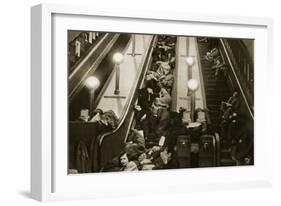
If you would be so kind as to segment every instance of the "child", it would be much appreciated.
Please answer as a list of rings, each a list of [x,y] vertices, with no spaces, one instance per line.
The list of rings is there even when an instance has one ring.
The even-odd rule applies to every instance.
[[[119,158],[119,162],[122,168],[121,167],[121,171],[138,171],[138,168],[135,162],[134,161],[130,161],[127,155],[128,154],[124,152],[122,153],[121,154]]]

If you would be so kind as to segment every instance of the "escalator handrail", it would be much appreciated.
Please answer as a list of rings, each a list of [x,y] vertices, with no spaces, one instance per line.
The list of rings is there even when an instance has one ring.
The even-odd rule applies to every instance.
[[[234,75],[236,82],[238,85],[240,92],[245,103],[248,111],[252,119],[254,119],[254,116],[248,101],[244,92],[241,85],[235,70],[234,66],[230,57],[227,51],[226,46],[223,40],[224,39],[220,39],[220,41],[224,50],[225,53],[231,69],[233,74],[234,74]]]
[[[131,96],[129,101],[128,102],[126,106],[127,107],[125,111],[121,117],[119,121],[118,125],[114,130],[100,135],[99,138],[99,147],[102,143],[104,138],[106,138],[108,136],[113,134],[119,130],[119,129],[123,124],[125,120],[127,115],[130,108],[130,105],[132,105],[133,96],[135,95],[129,95]],[[146,53],[146,58],[152,59],[152,55],[151,55],[153,50],[152,49],[156,39],[155,40],[155,36],[154,36],[149,47],[148,51]],[[145,71],[144,74],[142,78],[143,78],[142,83],[145,77],[145,74],[148,69],[148,64],[144,67]],[[134,85],[134,89],[131,91],[136,91],[138,82],[136,80],[136,84]],[[142,67],[143,67],[147,59],[144,59]],[[140,70],[143,71],[143,69]]]
[[[214,135],[212,135],[212,139],[213,147],[214,148],[213,151],[213,166],[216,166],[216,150],[217,152],[216,147],[216,139]]]
[[[220,166],[220,143],[221,145],[220,140],[219,134],[215,132],[214,134],[215,142],[215,146],[216,156],[215,154],[216,158],[216,166]]]

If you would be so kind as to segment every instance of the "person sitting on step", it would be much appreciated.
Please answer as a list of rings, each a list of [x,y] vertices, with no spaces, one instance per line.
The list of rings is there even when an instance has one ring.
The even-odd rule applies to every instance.
[[[206,61],[212,62],[213,61],[215,57],[219,55],[219,50],[217,48],[213,48],[213,49],[207,52],[203,59],[208,60]]]
[[[210,68],[215,69],[215,74],[216,80],[221,76],[226,77],[227,73],[227,69],[228,70],[226,65],[225,64],[220,58],[216,58],[215,63],[215,65]]]
[[[232,112],[238,112],[239,114],[240,100],[239,94],[236,90],[232,93],[234,94],[229,98],[227,102],[222,101],[220,109],[224,116],[225,115],[230,112],[228,111],[230,108],[234,111]]]

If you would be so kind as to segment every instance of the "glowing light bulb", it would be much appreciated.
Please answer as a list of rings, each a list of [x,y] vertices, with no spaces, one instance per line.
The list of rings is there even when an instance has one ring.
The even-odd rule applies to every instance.
[[[85,86],[89,89],[95,89],[99,87],[100,83],[100,82],[96,77],[92,76],[91,76],[87,78],[85,82]]]
[[[195,59],[194,61],[194,57],[190,56],[186,58],[186,62],[188,65],[189,66],[193,66]]]
[[[123,54],[118,52],[119,53],[115,53],[113,56],[113,62],[116,64],[121,64],[124,60],[124,55]]]
[[[199,88],[199,85],[197,80],[195,79],[190,79],[187,84],[189,89],[194,92],[195,91]]]

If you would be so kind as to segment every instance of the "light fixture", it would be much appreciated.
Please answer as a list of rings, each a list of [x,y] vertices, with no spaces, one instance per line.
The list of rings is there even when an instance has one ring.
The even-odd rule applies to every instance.
[[[91,90],[96,89],[99,87],[100,83],[99,79],[95,78],[97,77],[91,76],[87,78],[85,82],[85,86],[89,89]]]
[[[193,92],[194,92],[199,88],[199,84],[197,80],[195,79],[190,79],[187,83],[188,89],[192,91]]]
[[[89,89],[89,106],[90,114],[92,115],[94,109],[93,108],[94,104],[95,90],[99,87],[100,83],[99,79],[95,78],[97,77],[91,76],[87,78],[85,82],[85,86]]]
[[[124,55],[122,53],[118,52],[114,54],[113,57],[113,61],[116,65],[116,70],[115,77],[116,75],[115,84],[115,88],[114,93],[115,95],[119,95],[120,93],[119,87],[120,73],[120,65],[124,60]]]
[[[124,60],[124,55],[121,53],[118,52],[114,54],[113,57],[113,62],[118,65],[120,65]]]
[[[186,58],[186,62],[188,66],[193,66],[193,65],[195,61],[194,57],[193,56],[189,56]]]
[[[188,89],[190,92],[189,94],[191,98],[190,99],[190,111],[191,121],[194,122],[195,120],[195,109],[196,105],[194,104],[196,104],[195,93],[199,88],[199,84],[197,80],[195,79],[189,79],[187,83]]]

